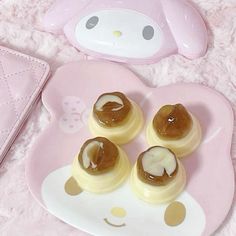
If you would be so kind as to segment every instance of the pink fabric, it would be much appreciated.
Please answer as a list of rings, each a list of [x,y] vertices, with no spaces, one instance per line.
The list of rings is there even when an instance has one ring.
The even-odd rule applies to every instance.
[[[232,103],[236,116],[236,19],[235,15],[236,9],[236,4],[235,0],[196,0],[194,1],[207,21],[209,26],[210,44],[207,55],[203,58],[192,61],[187,60],[180,56],[172,56],[163,60],[157,64],[148,66],[130,66],[134,71],[142,77],[143,81],[153,86],[160,86],[176,82],[176,81],[193,82],[204,84],[214,88],[223,93]],[[27,189],[24,172],[24,165],[28,152],[38,135],[49,122],[49,117],[44,108],[39,105],[35,110],[9,153],[6,161],[0,169],[0,234],[4,236],[42,235],[67,235],[69,236],[78,235],[78,231],[60,221],[42,209],[32,197]],[[13,48],[48,61],[54,71],[60,65],[70,61],[80,60],[86,57],[74,49],[63,36],[55,36],[48,33],[42,32],[40,25],[40,19],[53,0],[0,0],[0,44],[6,46]],[[226,221],[215,235],[219,236],[223,235],[228,236],[232,236],[236,235],[236,211],[235,203]],[[235,135],[232,149],[235,167],[236,167],[236,137]]]
[[[1,65],[0,74],[0,111],[1,115],[0,124],[0,162],[3,160],[4,156],[13,143],[14,139],[17,135],[22,123],[26,120],[32,106],[35,102],[40,94],[47,80],[49,73],[49,65],[43,61],[36,59],[1,46],[0,47],[0,67]]]

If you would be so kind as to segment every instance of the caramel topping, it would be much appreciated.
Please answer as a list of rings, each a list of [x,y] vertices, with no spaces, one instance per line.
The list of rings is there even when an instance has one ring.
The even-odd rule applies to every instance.
[[[93,139],[86,141],[82,147],[78,157],[79,163],[84,170],[89,174],[93,175],[97,175],[101,174],[106,173],[113,169],[115,166],[119,157],[119,153],[118,149],[115,144],[112,143],[112,142],[105,138],[101,137],[98,137]]]
[[[129,113],[131,110],[132,106],[130,102],[125,95],[119,92],[116,92],[112,93],[107,93],[100,96],[96,102],[93,108],[93,114],[96,120],[102,125],[108,127],[115,127],[120,125],[128,117]]]
[[[157,147],[153,147],[142,153],[140,155],[138,158],[137,164],[137,168],[138,176],[141,181],[150,185],[157,186],[164,186],[171,182],[175,177],[177,175],[178,169],[178,163],[174,153],[168,149],[163,147],[155,146]]]
[[[153,120],[153,126],[158,136],[164,139],[171,140],[177,140],[183,138],[188,135],[192,127],[193,122],[191,117],[190,115],[183,105],[179,104],[175,105],[168,105],[164,106],[158,111]]]

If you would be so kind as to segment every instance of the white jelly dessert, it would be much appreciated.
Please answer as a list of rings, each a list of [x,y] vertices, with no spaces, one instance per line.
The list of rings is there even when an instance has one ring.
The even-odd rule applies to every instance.
[[[110,192],[116,188],[125,181],[130,173],[130,163],[125,152],[119,147],[113,143],[109,140],[103,137],[98,137],[93,139],[87,140],[82,147],[79,154],[75,158],[73,163],[72,172],[72,176],[80,187],[82,189],[90,192],[99,193]]]
[[[158,146],[155,146],[140,154],[136,163],[132,170],[130,180],[131,187],[134,193],[142,200],[149,203],[155,204],[159,204],[169,202],[175,199],[183,190],[185,186],[186,182],[186,175],[184,167],[172,151],[166,148]]]

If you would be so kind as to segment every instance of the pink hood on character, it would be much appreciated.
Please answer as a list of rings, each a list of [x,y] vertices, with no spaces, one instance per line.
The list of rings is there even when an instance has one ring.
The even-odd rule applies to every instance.
[[[207,30],[204,22],[197,10],[186,0],[149,0],[148,3],[142,0],[82,0],[58,0],[47,13],[44,19],[44,25],[46,30],[57,33],[63,30],[70,42],[78,49],[90,55],[115,61],[133,63],[153,63],[163,58],[172,54],[178,53],[188,58],[192,59],[200,57],[206,53],[207,45]],[[86,28],[86,23],[93,16],[97,17],[96,22],[92,22],[92,28]],[[148,39],[142,37],[145,26],[150,26],[145,33],[149,32]]]

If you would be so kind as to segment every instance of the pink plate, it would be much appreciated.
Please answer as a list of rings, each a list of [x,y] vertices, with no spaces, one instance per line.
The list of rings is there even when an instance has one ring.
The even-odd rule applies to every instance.
[[[230,154],[233,129],[233,113],[229,102],[220,94],[209,88],[194,84],[179,84],[156,88],[150,88],[143,84],[136,75],[127,69],[117,64],[91,61],[72,63],[59,68],[43,93],[43,103],[51,115],[51,122],[41,135],[32,149],[27,164],[27,177],[30,189],[35,198],[50,212],[62,220],[77,228],[94,235],[147,235],[190,236],[210,235],[219,227],[224,220],[231,206],[234,193],[234,173]],[[128,182],[112,193],[100,195],[83,192],[78,196],[68,196],[64,191],[64,183],[70,176],[70,164],[85,140],[92,137],[86,124],[90,110],[97,97],[104,92],[121,91],[141,106],[145,116],[145,127],[137,138],[129,144],[123,146],[133,164],[140,152],[147,149],[147,144],[145,138],[145,129],[155,113],[163,104],[183,103],[200,121],[203,132],[202,144],[196,152],[183,160],[187,173],[187,185],[185,190],[177,200],[182,202],[186,206],[187,213],[185,221],[177,227],[168,227],[163,220],[167,205],[156,206],[147,204],[137,199],[130,189]],[[123,208],[123,218],[118,218],[109,210],[115,207]],[[103,219],[108,219],[112,224],[108,225]],[[123,227],[113,227],[118,225]]]

